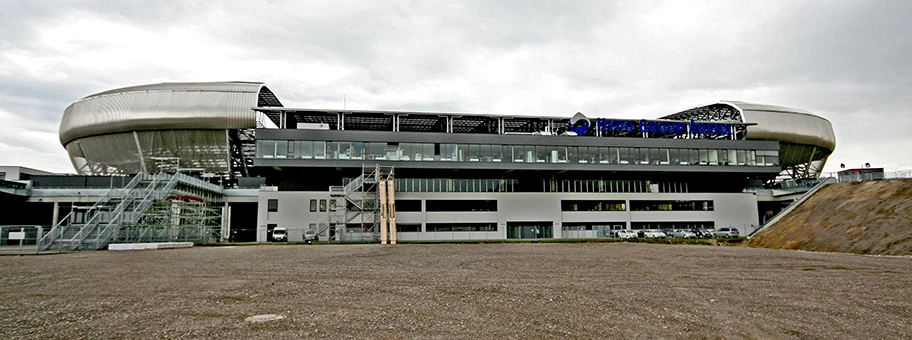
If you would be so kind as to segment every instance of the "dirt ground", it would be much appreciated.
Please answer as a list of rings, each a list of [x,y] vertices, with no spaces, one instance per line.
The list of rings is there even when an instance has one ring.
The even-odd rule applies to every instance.
[[[912,339],[912,257],[887,257],[734,247],[608,243],[551,244],[300,245],[278,246],[202,247],[174,250],[121,252],[107,251],[35,256],[0,256],[0,338],[160,338],[511,338],[782,338],[815,339],[851,338]],[[281,314],[285,319],[258,323],[244,322],[247,317],[264,314]]]
[[[827,185],[775,224],[751,238],[748,242],[753,246],[777,249],[797,249],[815,251],[848,252],[862,254],[893,255],[912,255],[912,179],[842,183]]]

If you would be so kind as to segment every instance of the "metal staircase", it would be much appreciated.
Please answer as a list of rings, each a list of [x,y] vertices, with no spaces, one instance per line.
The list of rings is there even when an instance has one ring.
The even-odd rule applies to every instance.
[[[180,173],[139,173],[124,189],[111,189],[93,205],[80,214],[72,212],[66,216],[38,241],[38,251],[66,251],[103,249],[111,242],[124,242],[128,243],[178,241],[209,242],[220,226],[221,214],[214,204],[221,200],[221,187]],[[160,218],[163,213],[168,216],[164,219]]]
[[[317,232],[322,235],[327,229],[331,229],[329,241],[379,241],[381,216],[379,189],[380,180],[391,180],[393,176],[393,167],[382,167],[378,165],[371,167],[362,164],[362,174],[341,186],[330,186],[329,190],[330,196],[328,211],[328,223],[326,228]],[[348,230],[348,225],[357,224],[360,230]],[[358,234],[357,238],[353,235],[346,239],[348,234]],[[369,235],[367,240],[364,235]]]

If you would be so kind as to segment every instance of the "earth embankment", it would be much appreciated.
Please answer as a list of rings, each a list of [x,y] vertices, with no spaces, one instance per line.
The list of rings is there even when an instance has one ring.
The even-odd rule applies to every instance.
[[[912,180],[886,180],[832,184],[823,188],[773,225],[757,234],[748,241],[749,246],[779,249],[789,249],[883,255],[912,255]]]

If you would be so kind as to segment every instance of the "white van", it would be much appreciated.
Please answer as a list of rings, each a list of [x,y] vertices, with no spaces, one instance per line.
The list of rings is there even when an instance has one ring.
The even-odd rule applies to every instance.
[[[287,231],[286,227],[275,227],[272,232],[272,237],[274,241],[279,242],[283,242],[287,241]]]

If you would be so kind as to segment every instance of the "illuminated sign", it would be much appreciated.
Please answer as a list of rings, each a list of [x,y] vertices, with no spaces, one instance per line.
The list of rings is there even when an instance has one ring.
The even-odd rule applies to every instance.
[[[617,120],[601,118],[596,118],[595,131],[613,133],[637,133],[670,134],[680,135],[691,134],[718,136],[727,136],[733,133],[732,124],[710,122],[684,121],[632,120]],[[577,135],[584,135],[589,129],[591,125],[591,120],[580,113],[576,113],[567,124],[567,128],[572,131]]]

